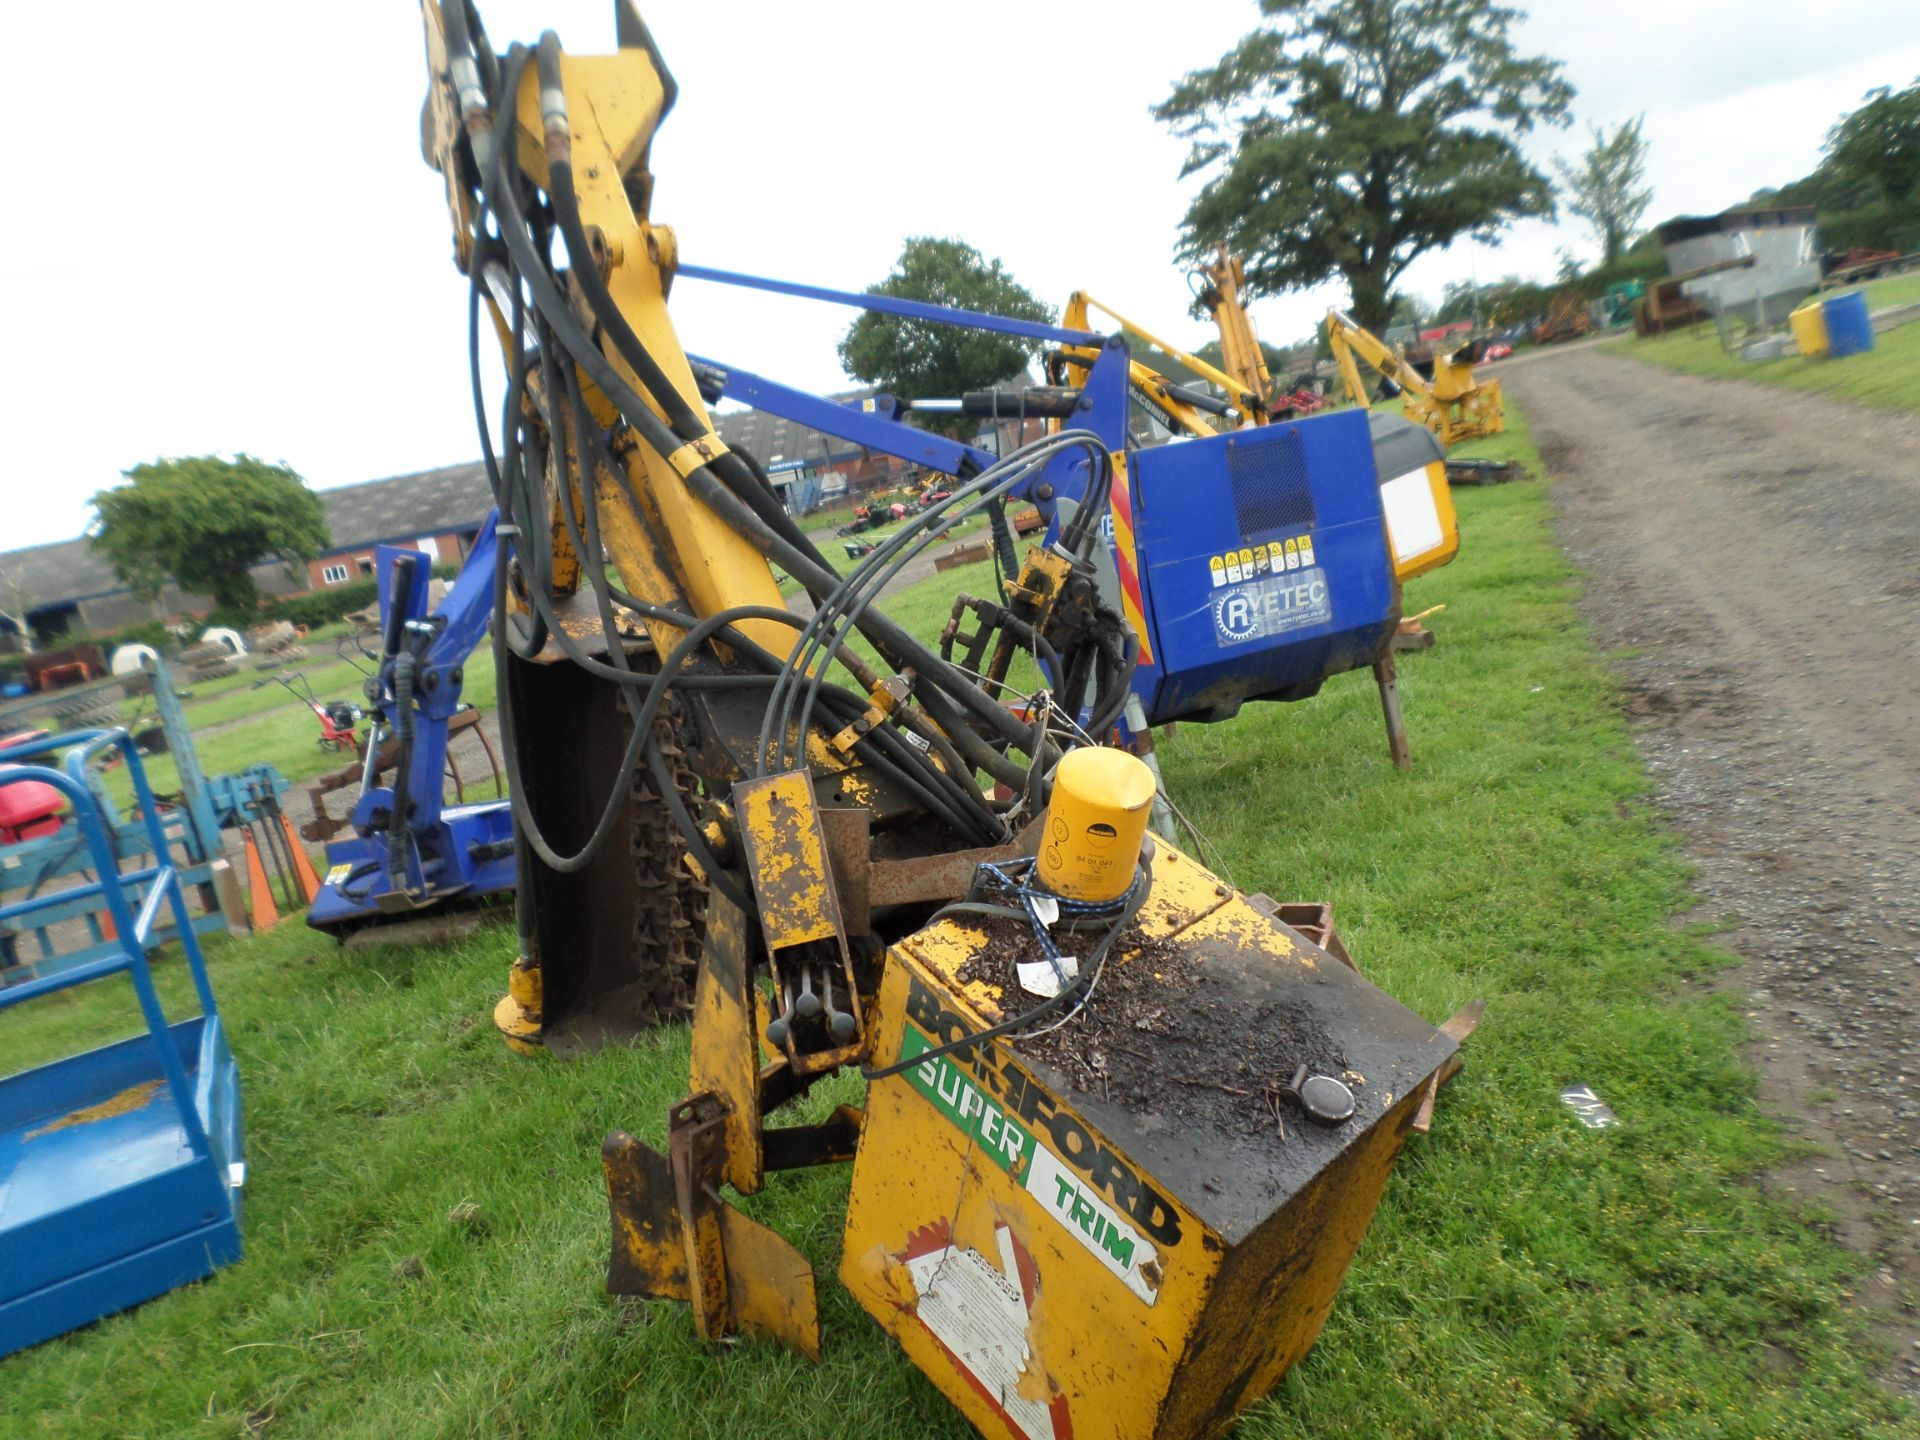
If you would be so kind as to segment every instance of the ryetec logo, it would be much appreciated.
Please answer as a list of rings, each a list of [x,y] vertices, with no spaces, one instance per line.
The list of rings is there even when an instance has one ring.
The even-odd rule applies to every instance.
[[[1216,592],[1211,599],[1216,636],[1224,644],[1240,644],[1327,622],[1331,617],[1330,593],[1324,569],[1314,567],[1266,576],[1249,584],[1234,585]]]

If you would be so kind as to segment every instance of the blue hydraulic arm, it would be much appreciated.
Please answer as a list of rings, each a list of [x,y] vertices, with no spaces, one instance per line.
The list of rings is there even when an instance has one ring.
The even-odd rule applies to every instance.
[[[1016,319],[980,311],[870,293],[852,292],[695,265],[681,264],[677,276],[859,308],[964,329],[983,330],[1096,351],[1072,426],[1093,430],[1114,454],[1126,449],[1128,351],[1124,338]],[[857,413],[836,403],[751,376],[766,388],[767,409],[842,438],[859,439],[846,428],[846,416]],[[1034,499],[1048,519],[1050,532],[1058,534],[1054,503],[1083,493],[1089,466],[1084,456],[1066,455],[1053,462],[1022,498]],[[867,443],[885,453],[916,458],[899,445],[923,446],[942,439],[897,420],[888,420],[889,430],[874,432],[884,437]],[[948,451],[945,463],[921,461],[944,473],[961,474],[958,454]],[[993,461],[985,452],[955,445],[985,463]],[[729,380],[723,393],[736,394]]]
[[[1031,322],[979,311],[870,293],[849,292],[683,263],[676,269],[677,276],[811,299],[922,320],[1074,346],[1102,345],[1103,337],[1090,332]]]
[[[465,662],[485,635],[492,613],[497,540],[494,513],[488,514],[454,582],[439,607],[428,614],[431,563],[425,554],[398,547],[378,547],[377,569],[381,619],[380,669],[368,684],[368,698],[381,715],[397,750],[392,784],[375,784],[374,762],[378,737],[370,744],[361,794],[352,815],[353,838],[328,845],[329,872],[308,922],[325,929],[373,914],[415,909],[455,895],[477,894],[512,886],[511,814],[505,801],[447,809],[442,800],[450,721],[461,708]]]
[[[758,410],[801,423],[817,431],[950,475],[963,476],[989,468],[997,459],[992,454],[898,420],[899,404],[890,394],[851,404],[836,402],[729,365],[695,356],[688,356],[697,365],[704,366],[720,382],[721,394]]]

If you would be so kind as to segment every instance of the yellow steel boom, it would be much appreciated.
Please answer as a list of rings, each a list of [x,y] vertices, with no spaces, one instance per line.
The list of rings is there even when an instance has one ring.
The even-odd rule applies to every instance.
[[[1476,379],[1471,365],[1455,354],[1435,356],[1433,382],[1427,381],[1404,357],[1336,308],[1326,316],[1327,335],[1350,403],[1365,408],[1372,404],[1356,362],[1358,356],[1405,394],[1404,409],[1408,417],[1432,430],[1444,446],[1503,432],[1504,420],[1499,381]]]

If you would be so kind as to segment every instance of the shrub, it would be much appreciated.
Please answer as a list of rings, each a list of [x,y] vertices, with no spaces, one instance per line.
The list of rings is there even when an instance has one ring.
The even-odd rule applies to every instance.
[[[377,603],[377,579],[369,575],[344,584],[275,599],[264,606],[264,617],[269,620],[283,619],[298,625],[317,626],[338,620],[347,614]]]

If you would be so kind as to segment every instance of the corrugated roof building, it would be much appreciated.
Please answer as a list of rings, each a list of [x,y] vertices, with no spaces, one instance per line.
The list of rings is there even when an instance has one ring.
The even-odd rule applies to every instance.
[[[492,498],[482,464],[475,462],[320,491],[332,544],[305,566],[272,561],[253,567],[256,584],[266,594],[284,594],[348,581],[372,570],[373,547],[380,544],[411,545],[442,563],[459,563],[491,506]],[[184,593],[170,582],[153,603],[136,600],[105,558],[83,538],[0,552],[0,613],[24,619],[41,638],[49,638],[78,625],[97,633],[152,619],[172,620],[211,609],[210,597]],[[14,625],[0,617],[0,632],[12,633]]]

